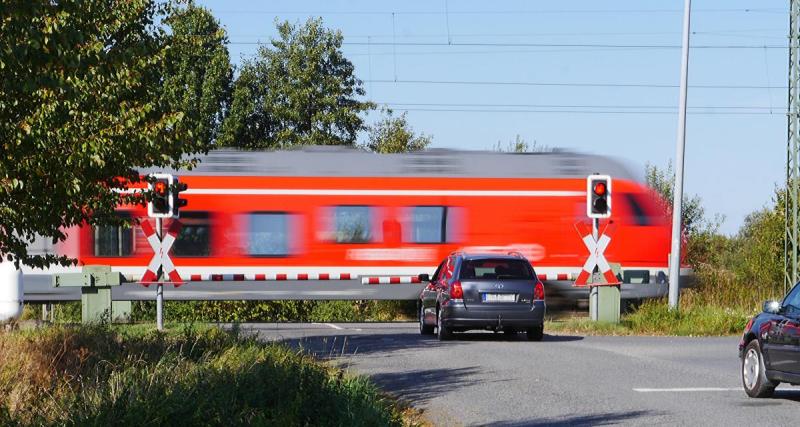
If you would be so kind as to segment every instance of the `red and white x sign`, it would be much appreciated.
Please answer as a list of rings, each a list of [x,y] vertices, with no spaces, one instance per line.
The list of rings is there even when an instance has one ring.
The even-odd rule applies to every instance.
[[[575,286],[585,286],[588,280],[591,276],[595,267],[602,273],[607,283],[619,283],[618,279],[611,269],[609,264],[605,257],[604,253],[612,238],[605,234],[601,234],[597,240],[590,233],[582,237],[584,244],[589,251],[589,255],[582,269],[575,282]]]
[[[141,282],[146,285],[155,282],[158,278],[158,271],[159,267],[163,267],[163,272],[175,286],[179,286],[183,281],[176,269],[169,255],[169,251],[174,243],[180,231],[182,224],[177,220],[172,221],[163,239],[159,240],[159,238],[149,221],[145,220],[141,222],[141,227],[154,253],[145,273],[142,277]]]

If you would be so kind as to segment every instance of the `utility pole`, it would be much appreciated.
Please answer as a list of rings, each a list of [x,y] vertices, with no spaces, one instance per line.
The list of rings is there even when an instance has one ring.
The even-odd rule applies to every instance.
[[[685,0],[683,24],[682,58],[681,67],[679,110],[676,157],[675,161],[676,170],[673,194],[673,205],[671,247],[669,270],[669,308],[674,309],[678,308],[679,296],[680,264],[681,253],[682,208],[686,123],[687,89],[689,50],[690,20],[691,0]]]
[[[784,293],[799,281],[798,264],[800,220],[799,204],[800,192],[800,131],[800,9],[800,0],[790,0],[789,36],[788,105],[787,122],[788,136],[787,141],[786,182],[785,231],[785,258]]]

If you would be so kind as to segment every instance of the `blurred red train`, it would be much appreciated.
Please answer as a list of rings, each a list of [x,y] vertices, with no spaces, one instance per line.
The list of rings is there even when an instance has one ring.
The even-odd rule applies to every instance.
[[[613,216],[600,224],[613,239],[604,254],[610,263],[620,264],[624,298],[664,295],[671,230],[658,197],[635,179],[618,161],[604,157],[563,152],[541,153],[509,153],[432,150],[420,153],[383,155],[342,148],[308,147],[300,150],[265,152],[217,150],[204,157],[198,167],[190,171],[171,171],[190,187],[184,194],[190,203],[181,212],[182,230],[173,248],[172,257],[183,279],[207,280],[213,275],[236,275],[240,279],[329,279],[390,276],[406,278],[433,271],[439,262],[455,249],[473,252],[517,251],[529,258],[550,289],[567,293],[589,254],[578,230],[590,222],[586,217],[586,176],[594,172],[613,176]],[[107,264],[128,275],[141,276],[153,252],[140,229],[82,227],[54,251],[76,255],[81,264]],[[120,209],[120,215],[146,217],[146,209]]]

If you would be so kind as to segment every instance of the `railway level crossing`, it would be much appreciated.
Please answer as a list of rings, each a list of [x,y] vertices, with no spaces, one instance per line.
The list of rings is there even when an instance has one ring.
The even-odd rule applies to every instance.
[[[170,256],[170,251],[177,239],[182,227],[177,210],[187,203],[179,199],[180,192],[187,189],[186,183],[181,185],[175,176],[164,174],[152,174],[150,188],[154,194],[148,205],[148,216],[155,219],[156,227],[146,217],[138,222],[153,253],[141,276],[125,276],[111,271],[111,266],[86,266],[81,273],[58,274],[53,277],[53,287],[80,287],[83,305],[82,316],[83,321],[124,319],[130,312],[130,302],[112,301],[112,288],[125,284],[156,285],[156,318],[159,329],[163,327],[164,285],[172,285],[176,288],[186,283],[225,282],[225,293],[241,299],[309,299],[292,289],[284,291],[272,290],[273,295],[269,296],[258,282],[296,282],[294,290],[304,282],[323,282],[332,282],[324,298],[312,296],[311,299],[416,299],[420,280],[415,276],[369,276],[331,271],[268,273],[249,272],[214,274],[179,274]],[[588,252],[586,260],[579,274],[540,274],[538,279],[564,281],[577,277],[574,283],[577,288],[588,288],[590,303],[595,295],[592,313],[614,312],[608,315],[593,316],[594,320],[617,321],[619,316],[620,283],[610,261],[606,259],[605,252],[611,241],[612,226],[599,232],[599,220],[611,216],[612,181],[610,176],[593,174],[587,177],[586,197],[587,215],[592,221],[591,232],[587,230],[579,236]],[[364,289],[354,298],[334,289],[337,282],[367,285],[391,285],[393,298],[382,294],[383,289]],[[249,291],[236,285],[258,287],[259,295],[243,296]],[[166,233],[162,231],[162,218],[172,218]],[[209,299],[200,295],[178,299]],[[132,299],[148,298],[140,293]],[[407,288],[402,292],[398,292],[400,287]]]

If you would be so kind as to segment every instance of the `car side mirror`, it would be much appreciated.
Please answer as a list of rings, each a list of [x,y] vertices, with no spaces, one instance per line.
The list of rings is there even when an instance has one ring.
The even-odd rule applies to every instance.
[[[763,312],[773,314],[777,314],[781,311],[781,306],[780,302],[772,300],[769,300],[764,302],[763,307]]]
[[[418,278],[420,281],[421,282],[430,282],[430,278],[429,274],[420,274],[419,273]]]

